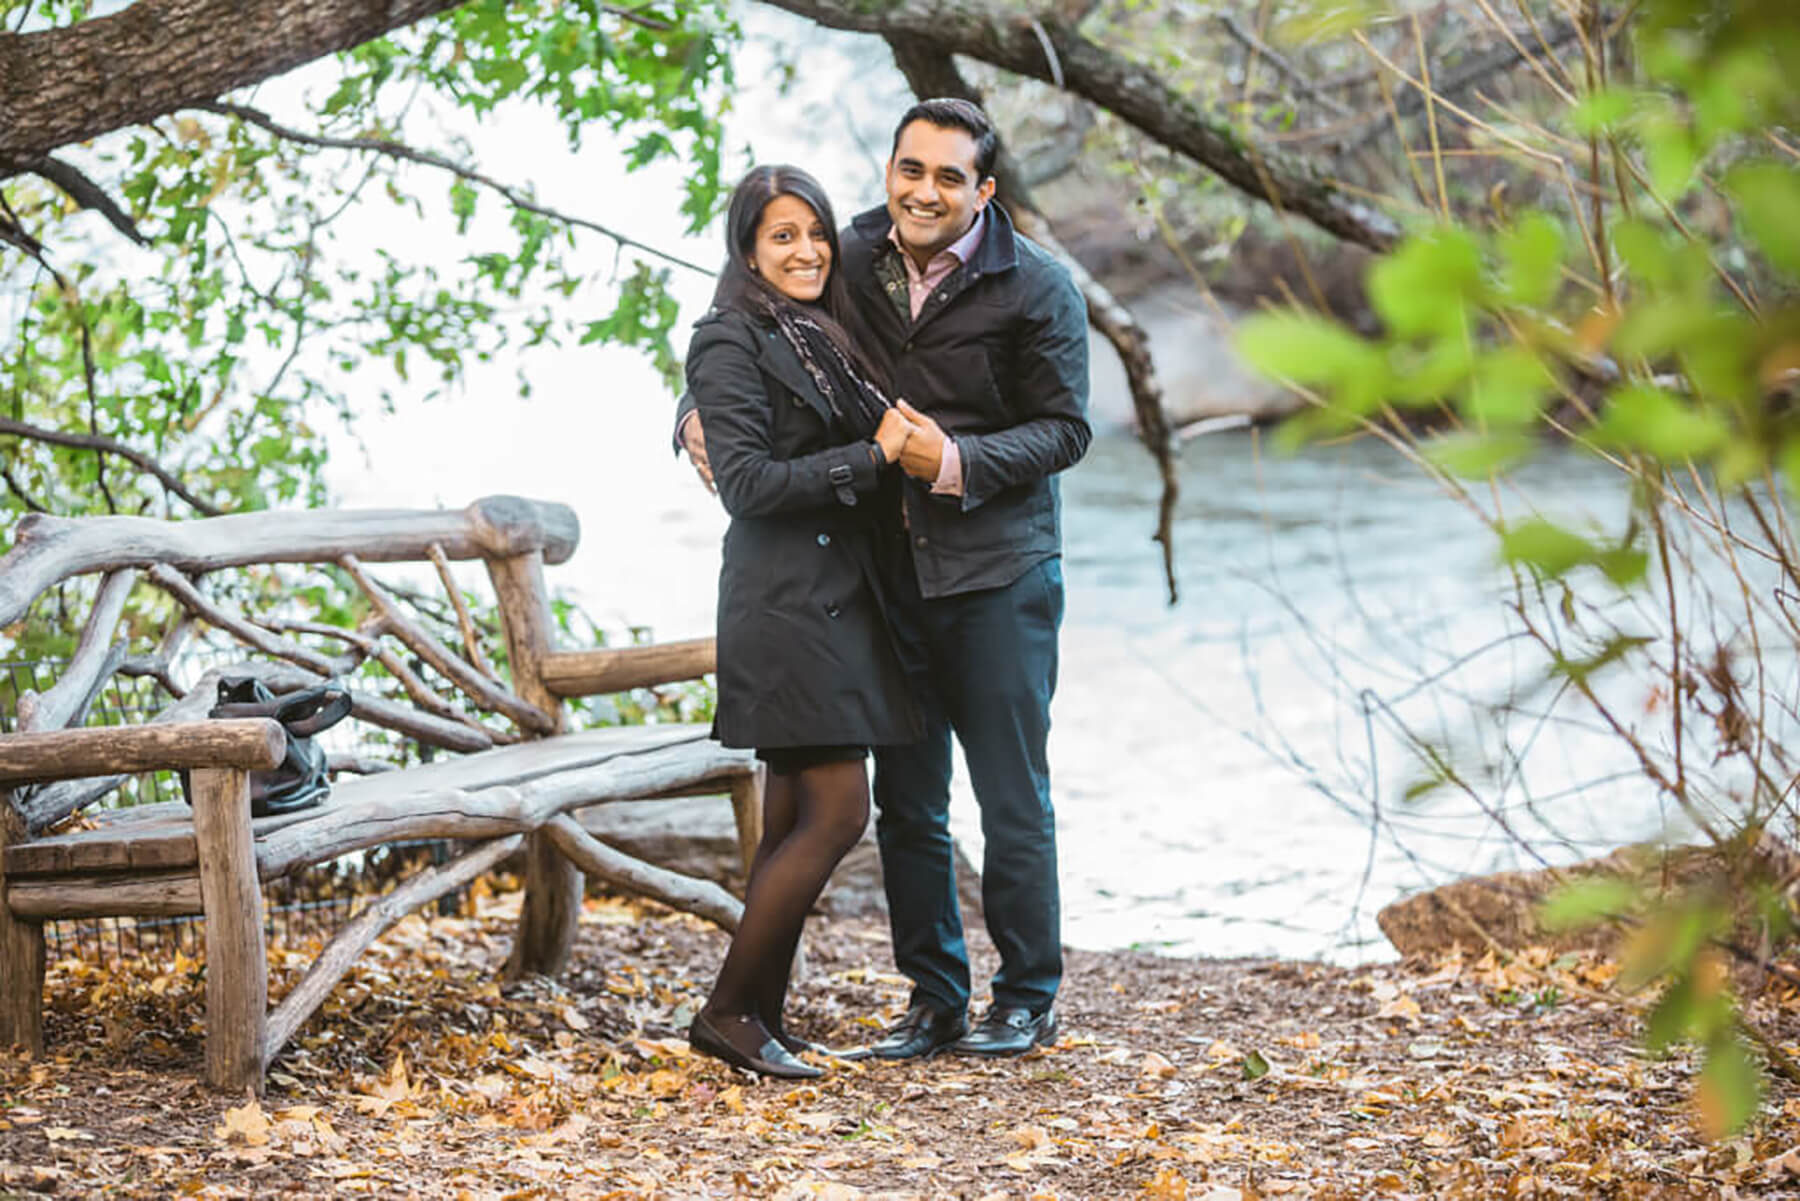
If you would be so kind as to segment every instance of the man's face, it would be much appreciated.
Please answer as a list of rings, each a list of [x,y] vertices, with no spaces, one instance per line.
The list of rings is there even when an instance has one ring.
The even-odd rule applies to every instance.
[[[975,166],[977,140],[964,130],[937,126],[925,120],[914,120],[902,130],[886,172],[887,207],[903,247],[925,259],[950,246],[968,230],[995,190],[993,178],[980,179]]]

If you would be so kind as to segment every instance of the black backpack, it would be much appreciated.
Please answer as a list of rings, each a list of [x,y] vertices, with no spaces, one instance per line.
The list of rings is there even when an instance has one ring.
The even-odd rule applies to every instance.
[[[256,817],[288,813],[314,806],[324,799],[329,790],[326,752],[312,738],[350,714],[352,703],[348,691],[338,684],[322,684],[277,696],[259,678],[226,676],[219,679],[217,701],[209,713],[210,718],[271,718],[281,724],[288,735],[285,759],[272,770],[250,772],[251,814]],[[188,794],[188,773],[182,772],[183,795]]]

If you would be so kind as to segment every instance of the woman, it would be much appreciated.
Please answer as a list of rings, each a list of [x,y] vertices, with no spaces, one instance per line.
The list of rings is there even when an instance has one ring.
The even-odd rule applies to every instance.
[[[809,1045],[785,1033],[781,1015],[790,969],[806,915],[836,864],[861,835],[870,809],[865,760],[870,746],[914,741],[924,732],[887,632],[873,557],[878,494],[912,428],[883,396],[882,373],[849,330],[860,328],[839,275],[836,224],[823,190],[809,175],[790,166],[755,167],[733,192],[727,216],[728,257],[709,314],[697,324],[687,356],[687,381],[703,422],[715,483],[732,521],[725,536],[718,602],[718,701],[713,734],[727,746],[752,747],[768,766],[763,838],[753,863],[743,916],[708,1001],[688,1030],[693,1047],[737,1066],[772,1076],[805,1079],[822,1073],[795,1056]]]

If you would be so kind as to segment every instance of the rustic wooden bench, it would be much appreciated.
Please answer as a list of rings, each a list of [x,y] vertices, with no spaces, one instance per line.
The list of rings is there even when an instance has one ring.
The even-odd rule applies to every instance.
[[[713,668],[712,641],[576,650],[555,648],[542,568],[569,558],[579,534],[574,514],[564,506],[496,496],[457,511],[267,512],[177,523],[137,518],[25,518],[0,564],[0,628],[19,621],[43,592],[76,575],[102,573],[76,649],[54,688],[18,697],[17,730],[0,738],[0,1044],[43,1049],[44,922],[71,918],[204,916],[206,958],[206,1079],[217,1088],[261,1090],[268,1065],[365,949],[397,921],[521,851],[527,888],[508,974],[555,973],[567,962],[586,873],[734,928],[742,906],[723,888],[639,861],[594,838],[574,817],[579,809],[611,800],[725,793],[731,797],[746,868],[760,834],[760,776],[750,755],[718,746],[703,725],[673,723],[566,730],[566,700],[697,678]],[[278,694],[334,677],[349,680],[356,719],[458,754],[371,775],[339,776],[325,805],[295,813],[252,819],[249,774],[280,762],[287,736],[273,720],[204,720],[222,673],[259,675]],[[300,982],[269,1009],[262,884],[379,845],[428,837],[466,844],[456,859],[420,869],[339,927]],[[369,618],[354,630],[281,615],[250,619],[209,598],[193,576],[265,564],[337,564],[368,599]],[[366,562],[435,563],[464,643],[460,653],[368,573]],[[143,725],[83,726],[92,699],[113,675],[152,675],[179,699]],[[136,654],[113,636],[139,573],[174,599],[179,613],[151,654]],[[449,562],[482,559],[498,602],[510,680],[492,668]],[[192,801],[87,809],[136,773],[189,769]],[[176,667],[198,624],[260,656],[208,671],[184,690]],[[336,655],[315,645],[320,639],[348,648]]]

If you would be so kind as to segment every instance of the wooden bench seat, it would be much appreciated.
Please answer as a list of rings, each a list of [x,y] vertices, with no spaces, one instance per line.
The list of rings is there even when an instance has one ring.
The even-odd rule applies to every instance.
[[[268,882],[311,864],[388,842],[443,837],[489,837],[537,828],[544,816],[598,802],[729,791],[755,768],[750,754],[721,748],[702,725],[600,727],[417,766],[406,770],[341,780],[319,808],[251,820],[259,879]],[[15,891],[13,909],[23,911],[17,895],[27,878],[46,875],[194,869],[199,861],[191,813],[185,802],[176,801],[101,812],[106,818],[89,829],[77,829],[8,846],[4,854],[5,874]]]

